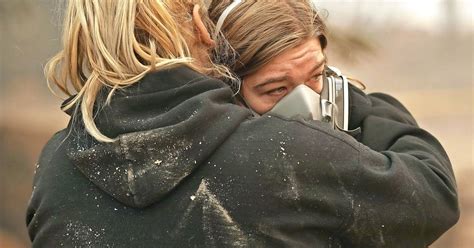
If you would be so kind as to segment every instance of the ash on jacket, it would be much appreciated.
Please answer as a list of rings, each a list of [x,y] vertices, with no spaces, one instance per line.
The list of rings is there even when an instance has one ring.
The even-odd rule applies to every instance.
[[[138,83],[117,94],[112,103],[97,113],[96,124],[108,137],[119,137],[115,143],[98,143],[83,130],[83,126],[73,118],[67,128],[54,135],[41,154],[27,216],[28,231],[34,247],[366,247],[426,247],[456,222],[459,216],[455,181],[448,157],[438,141],[431,135],[418,127],[414,119],[400,103],[388,95],[380,94],[367,95],[351,88],[351,127],[361,127],[363,131],[358,141],[348,135],[327,128],[316,121],[290,120],[268,115],[253,119],[247,110],[234,104],[231,90],[223,82],[201,75],[183,66],[150,74]]]

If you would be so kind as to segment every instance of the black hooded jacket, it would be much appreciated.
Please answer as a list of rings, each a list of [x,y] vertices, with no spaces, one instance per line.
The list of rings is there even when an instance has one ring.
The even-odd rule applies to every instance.
[[[222,82],[199,74],[186,67],[179,67],[150,74],[133,86],[115,94],[110,104],[97,108],[96,124],[106,136],[118,138],[114,143],[99,143],[86,133],[78,115],[74,114],[68,127],[54,135],[45,147],[39,160],[34,181],[34,187],[27,213],[27,226],[34,247],[426,247],[458,221],[459,214],[455,181],[449,159],[439,142],[430,134],[419,128],[410,113],[395,99],[383,94],[367,95],[351,87],[351,128],[361,127],[362,131],[356,139],[342,132],[331,130],[320,122],[267,115],[253,119],[248,110],[234,104],[231,90]]]

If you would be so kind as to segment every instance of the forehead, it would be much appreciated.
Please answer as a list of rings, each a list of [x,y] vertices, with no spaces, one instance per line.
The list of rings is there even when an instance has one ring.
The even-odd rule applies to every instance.
[[[264,76],[264,74],[272,73],[288,73],[288,72],[301,70],[306,65],[309,63],[316,63],[320,61],[324,60],[324,56],[321,45],[319,39],[315,38],[309,38],[297,46],[289,49],[280,54],[275,57],[268,63],[255,72],[253,76]]]

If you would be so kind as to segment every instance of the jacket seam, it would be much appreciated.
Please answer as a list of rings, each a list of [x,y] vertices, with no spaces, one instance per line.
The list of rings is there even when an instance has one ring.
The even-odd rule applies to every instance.
[[[354,196],[352,200],[351,198],[351,210],[349,216],[348,216],[344,219],[339,227],[338,227],[336,232],[339,233],[346,233],[347,231],[354,221],[354,205],[352,204],[356,204],[354,202]],[[361,159],[360,150],[358,150],[358,154],[357,165],[359,169],[361,166]],[[360,147],[360,144],[359,145]]]

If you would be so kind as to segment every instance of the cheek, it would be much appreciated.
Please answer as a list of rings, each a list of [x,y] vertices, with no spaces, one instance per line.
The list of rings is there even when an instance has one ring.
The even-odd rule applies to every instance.
[[[265,114],[266,113],[271,110],[274,105],[272,104],[268,104],[261,101],[259,101],[259,102],[253,105],[252,108],[254,111],[261,115]]]
[[[310,87],[311,89],[319,94],[321,93],[323,85],[323,80],[321,76],[318,80],[314,79],[312,79],[306,82],[306,86]]]
[[[267,112],[272,109],[272,104],[268,104],[265,100],[263,96],[259,96],[259,95],[255,93],[250,91],[243,86],[241,90],[242,94],[242,98],[244,99],[246,103],[251,109],[259,114],[263,114]]]
[[[322,90],[323,85],[322,78],[321,80],[317,80],[316,84],[312,87],[313,90],[319,94],[323,91]]]

